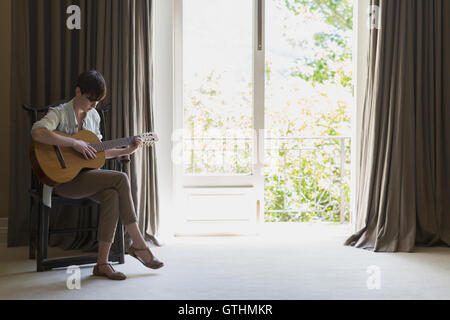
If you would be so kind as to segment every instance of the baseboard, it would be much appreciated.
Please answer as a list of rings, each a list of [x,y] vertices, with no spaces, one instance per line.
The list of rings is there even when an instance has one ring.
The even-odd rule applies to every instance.
[[[8,218],[0,218],[0,246],[6,246],[7,242],[8,221]]]

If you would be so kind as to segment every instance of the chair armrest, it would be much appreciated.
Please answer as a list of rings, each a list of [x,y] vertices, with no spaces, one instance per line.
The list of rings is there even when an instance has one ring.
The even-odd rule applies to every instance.
[[[121,156],[116,158],[116,160],[124,164],[126,164],[130,162],[130,158],[129,155],[124,155],[126,156]]]
[[[119,168],[122,173],[124,171],[124,167],[130,162],[130,158],[127,154],[126,156],[121,156],[113,159],[115,160],[118,165]]]

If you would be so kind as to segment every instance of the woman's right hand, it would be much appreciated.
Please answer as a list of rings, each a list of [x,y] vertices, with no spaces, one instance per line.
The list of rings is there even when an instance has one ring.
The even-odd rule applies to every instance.
[[[78,152],[83,155],[86,160],[95,159],[96,157],[96,150],[91,146],[87,143],[85,141],[79,140],[74,139],[73,143],[72,148]]]

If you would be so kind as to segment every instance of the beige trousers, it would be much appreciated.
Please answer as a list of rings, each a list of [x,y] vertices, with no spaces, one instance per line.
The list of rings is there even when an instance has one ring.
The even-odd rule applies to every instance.
[[[68,183],[60,185],[54,188],[54,193],[60,196],[73,199],[88,198],[100,203],[100,214],[97,240],[111,243],[113,242],[119,216],[123,225],[127,225],[137,221],[134,204],[132,198],[128,176],[124,173],[116,171],[106,170],[98,169],[100,170],[83,170],[75,179]]]

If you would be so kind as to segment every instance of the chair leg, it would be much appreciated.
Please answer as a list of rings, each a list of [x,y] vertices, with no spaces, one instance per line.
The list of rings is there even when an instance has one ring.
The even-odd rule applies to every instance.
[[[37,271],[39,272],[47,270],[43,267],[43,262],[47,257],[48,240],[49,232],[49,224],[50,208],[42,204],[41,209],[39,213],[38,236],[37,257]]]
[[[118,244],[120,256],[119,261],[120,264],[124,264],[125,262],[125,255],[124,236],[124,227],[119,218],[118,227]]]
[[[37,217],[39,209],[39,205],[38,205],[33,197],[31,197],[31,206],[29,224],[30,222],[29,229],[29,259],[33,259],[33,261],[36,257],[36,253],[37,223]]]

